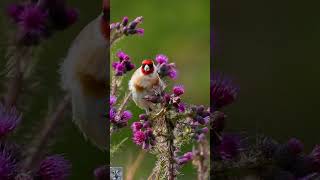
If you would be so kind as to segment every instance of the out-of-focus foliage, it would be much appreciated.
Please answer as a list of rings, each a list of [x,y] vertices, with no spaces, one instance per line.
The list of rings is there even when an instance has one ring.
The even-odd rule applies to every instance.
[[[74,39],[81,30],[87,24],[101,13],[101,1],[88,1],[66,0],[70,6],[78,8],[80,14],[79,19],[73,26],[62,32],[57,33],[42,45],[40,54],[38,58],[38,64],[31,79],[39,84],[33,88],[31,94],[27,94],[28,105],[23,116],[24,118],[15,137],[22,144],[28,144],[36,132],[37,128],[41,125],[40,121],[47,115],[47,111],[55,108],[47,104],[53,105],[57,103],[59,98],[63,97],[60,86],[60,79],[59,70],[61,62],[66,55],[69,47]],[[79,131],[72,122],[71,117],[69,113],[64,120],[65,122],[58,132],[56,137],[54,137],[54,144],[49,151],[50,154],[59,153],[63,153],[67,159],[72,162],[72,171],[71,180],[88,179],[93,179],[93,170],[98,166],[104,163],[106,159],[106,154],[99,150],[88,142],[86,142]],[[0,50],[1,54],[0,59],[0,70],[4,70],[4,56],[7,46],[8,34],[13,30],[13,26],[8,26],[8,19],[5,14],[5,9],[8,4],[18,1],[8,0],[4,0],[0,2]],[[26,132],[30,132],[25,137]],[[35,85],[26,83],[26,85]]]

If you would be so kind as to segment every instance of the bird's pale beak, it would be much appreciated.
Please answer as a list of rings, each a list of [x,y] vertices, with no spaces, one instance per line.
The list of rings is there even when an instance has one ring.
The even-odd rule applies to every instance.
[[[145,65],[144,68],[144,69],[147,73],[150,69],[149,65]]]

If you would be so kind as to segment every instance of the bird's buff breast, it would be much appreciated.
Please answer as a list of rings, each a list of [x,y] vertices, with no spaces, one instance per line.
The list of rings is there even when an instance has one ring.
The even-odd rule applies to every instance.
[[[131,90],[132,94],[132,98],[137,105],[138,106],[144,109],[150,107],[150,104],[152,104],[143,98],[151,93],[153,93],[152,88],[159,85],[159,81],[160,81],[158,77],[152,77],[138,76],[134,75],[130,81],[129,84],[129,89]]]
[[[141,93],[147,90],[151,90],[154,87],[159,85],[159,78],[157,77],[148,78],[141,76],[140,77],[134,78],[131,79],[130,84],[130,89],[135,91],[139,93]]]
[[[81,85],[81,87],[85,95],[101,98],[106,97],[107,93],[107,79],[106,64],[106,60],[104,57],[107,55],[103,52],[96,52],[92,54],[92,56],[87,58],[83,61],[78,63],[76,69],[76,77],[78,77]]]
[[[106,81],[96,79],[95,77],[89,74],[79,73],[78,74],[78,75],[81,85],[83,91],[85,95],[94,97],[99,98],[107,97],[106,96],[107,92],[107,88]]]

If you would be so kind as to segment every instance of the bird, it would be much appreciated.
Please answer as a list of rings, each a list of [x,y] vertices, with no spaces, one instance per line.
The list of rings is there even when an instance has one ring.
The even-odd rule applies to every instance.
[[[106,150],[109,144],[107,133],[107,119],[105,116],[107,111],[106,107],[108,102],[108,83],[109,75],[107,71],[109,59],[109,35],[110,31],[109,24],[110,10],[108,0],[103,0],[103,9],[102,13],[83,28],[72,43],[64,60],[61,66],[62,87],[71,96],[72,114],[73,121],[84,135],[85,138],[90,140],[95,145],[102,150]]]
[[[145,59],[147,60],[143,60],[141,65],[133,74],[129,82],[129,89],[132,95],[132,98],[136,105],[140,108],[145,110],[147,114],[154,112],[160,108],[157,105],[162,94],[166,86],[162,79],[159,76],[157,72],[157,68],[154,64],[153,60],[149,59]]]

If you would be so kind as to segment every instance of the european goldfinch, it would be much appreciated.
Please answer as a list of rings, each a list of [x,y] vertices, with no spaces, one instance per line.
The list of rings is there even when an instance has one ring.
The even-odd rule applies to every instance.
[[[148,114],[156,109],[157,109],[157,104],[151,101],[154,101],[151,99],[158,99],[157,96],[160,96],[163,91],[165,87],[164,83],[160,78],[157,72],[157,69],[152,60],[143,60],[141,66],[136,70],[132,76],[130,81],[129,82],[129,90],[131,91],[133,100],[137,106],[145,110],[147,114]]]
[[[106,112],[108,92],[107,85],[108,75],[107,71],[109,58],[109,44],[108,42],[110,29],[109,26],[109,13],[110,9],[107,1],[103,0],[103,12],[95,19],[91,22],[81,31],[72,44],[62,65],[61,70],[63,88],[71,95],[73,120],[85,136],[97,146],[102,149],[106,149],[109,143],[107,133],[107,120],[105,116]]]

